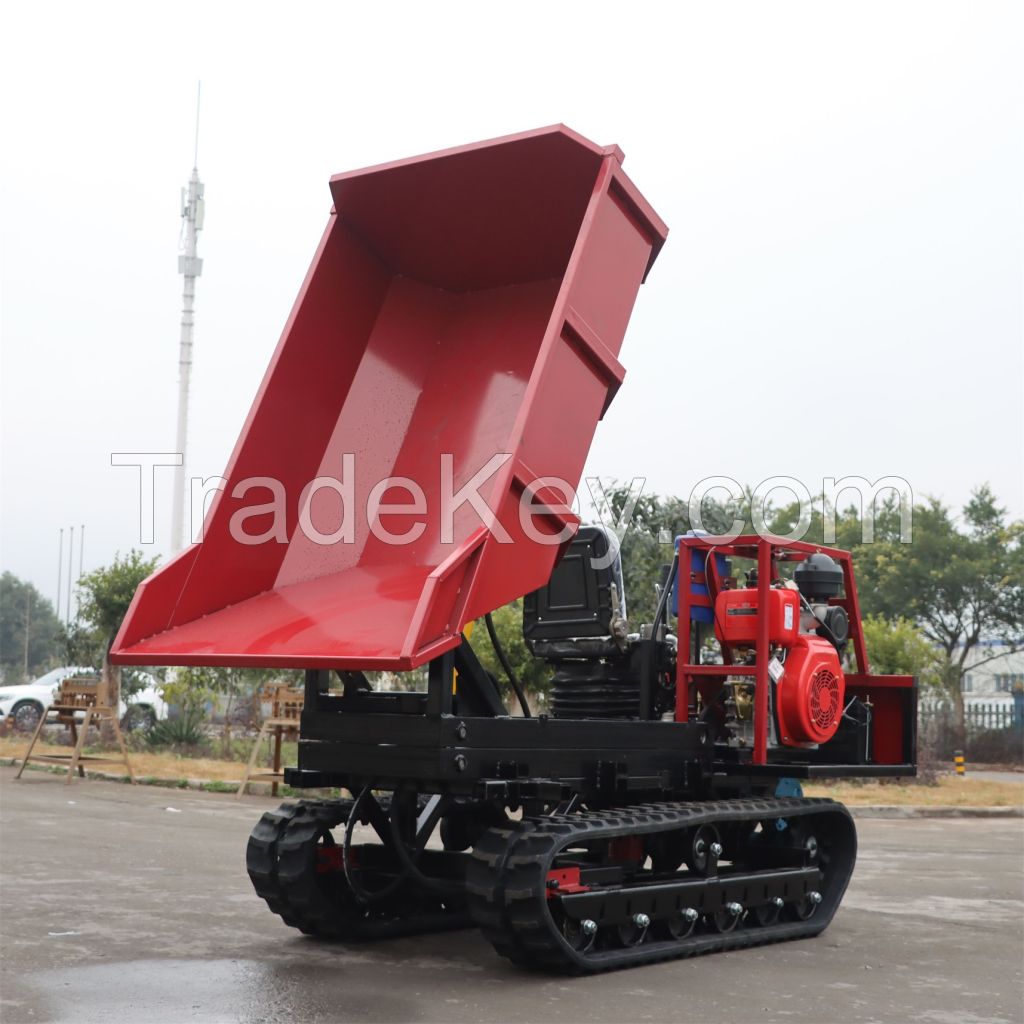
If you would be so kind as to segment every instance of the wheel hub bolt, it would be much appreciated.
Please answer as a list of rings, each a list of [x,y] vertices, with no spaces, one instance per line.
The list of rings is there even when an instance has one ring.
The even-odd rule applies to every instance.
[[[688,907],[681,912],[684,919],[689,923],[695,922],[699,916],[698,911],[692,907]]]
[[[598,928],[597,923],[591,919],[585,919],[581,921],[581,929],[584,934],[588,936],[595,934]]]
[[[723,848],[721,844],[717,842],[713,842],[710,847],[710,851],[715,857],[719,857],[723,853]]]
[[[816,891],[812,891],[808,893],[808,898],[812,903],[816,905],[822,903],[822,896],[820,892]]]
[[[729,902],[725,904],[725,908],[732,916],[739,916],[743,911],[743,905],[737,902]]]
[[[780,909],[784,906],[784,900],[779,897],[774,897],[771,902],[775,908]]]
[[[648,915],[642,912],[634,915],[632,920],[635,927],[639,929],[646,929],[650,924],[650,919]]]

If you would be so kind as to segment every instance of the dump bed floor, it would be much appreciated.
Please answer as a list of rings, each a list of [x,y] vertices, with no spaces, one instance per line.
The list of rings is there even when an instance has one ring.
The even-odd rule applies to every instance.
[[[113,648],[113,660],[135,664],[234,664],[250,666],[412,668],[455,644],[464,623],[545,583],[576,520],[565,490],[537,478],[556,478],[575,489],[598,421],[625,374],[617,358],[637,291],[665,236],[665,228],[622,171],[620,150],[596,146],[560,125],[555,127],[338,176],[330,182],[335,208],[225,474],[227,484],[207,516],[202,539],[142,584]],[[523,500],[544,503],[543,513],[523,524]],[[450,500],[469,484],[479,502]]]

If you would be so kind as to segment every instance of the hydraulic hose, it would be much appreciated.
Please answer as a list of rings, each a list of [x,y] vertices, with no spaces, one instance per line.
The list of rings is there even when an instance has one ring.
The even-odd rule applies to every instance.
[[[409,878],[408,866],[403,863],[404,870],[379,890],[371,891],[363,887],[351,862],[350,852],[352,835],[364,799],[372,792],[368,785],[361,790],[351,808],[344,832],[342,846],[342,865],[346,881],[359,902],[365,905],[379,901],[391,895]]]
[[[486,628],[495,653],[507,676],[521,708],[525,718],[532,717],[521,682],[516,675],[504,649],[501,644],[494,626],[491,613],[487,613],[484,617]]]
[[[399,817],[399,804],[396,792],[392,797],[390,812],[390,830],[394,851],[401,862],[403,868],[402,879],[411,878],[422,886],[434,891],[453,896],[461,894],[465,889],[462,885],[453,881],[431,877],[424,874],[413,859],[405,845],[401,832]]]
[[[659,598],[651,628],[650,638],[641,645],[640,690],[639,710],[641,719],[648,719],[653,716],[654,688],[657,669],[655,650],[662,621],[666,621],[669,598],[678,571],[679,555],[677,550],[671,564],[670,570]]]
[[[678,571],[680,553],[676,552],[658,602],[652,626],[652,639],[657,639],[659,628],[666,616],[668,602]]]

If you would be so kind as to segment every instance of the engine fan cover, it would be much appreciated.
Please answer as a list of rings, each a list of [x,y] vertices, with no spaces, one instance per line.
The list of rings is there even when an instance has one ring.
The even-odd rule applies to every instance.
[[[825,743],[834,736],[842,716],[845,692],[845,680],[836,650],[830,642],[816,636],[801,634],[787,655],[784,672],[776,687],[776,696],[780,741],[787,746],[802,746]]]

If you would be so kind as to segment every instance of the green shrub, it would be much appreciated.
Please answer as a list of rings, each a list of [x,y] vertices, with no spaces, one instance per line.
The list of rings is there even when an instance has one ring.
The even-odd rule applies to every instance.
[[[217,793],[235,793],[238,789],[238,783],[219,780],[213,780],[203,783],[201,787],[203,791]]]
[[[205,730],[205,713],[199,708],[188,708],[178,717],[157,722],[146,736],[146,745],[152,749],[166,749],[185,750],[193,752],[208,745],[208,737]]]

